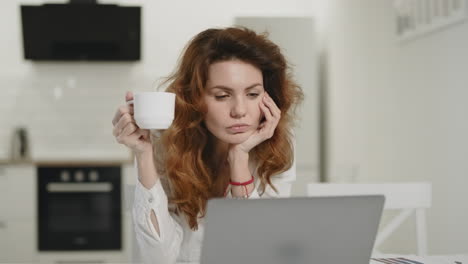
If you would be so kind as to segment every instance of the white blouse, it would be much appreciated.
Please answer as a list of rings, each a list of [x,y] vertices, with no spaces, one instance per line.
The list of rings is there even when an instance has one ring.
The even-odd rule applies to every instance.
[[[204,227],[204,219],[199,219],[197,231],[191,230],[188,224],[183,216],[179,216],[169,211],[167,195],[159,179],[154,186],[148,190],[137,179],[136,184],[134,202],[132,209],[134,228],[138,251],[136,255],[136,262],[166,264],[183,263],[199,264],[200,253]],[[296,179],[295,164],[287,171],[281,174],[272,177],[272,183],[278,190],[278,195],[269,185],[261,197],[258,191],[260,184],[253,165],[249,164],[250,170],[255,179],[255,187],[249,198],[251,199],[255,198],[286,197],[290,196],[291,184]],[[159,236],[150,219],[151,210],[154,210],[159,226],[160,234]],[[229,191],[227,198],[232,198]]]

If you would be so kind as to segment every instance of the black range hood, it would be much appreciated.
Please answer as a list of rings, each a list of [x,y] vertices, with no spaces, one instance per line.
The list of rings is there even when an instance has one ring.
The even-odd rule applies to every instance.
[[[97,4],[95,0],[74,0],[66,4],[21,5],[21,12],[24,58],[29,60],[48,61],[75,61],[79,60],[94,61],[135,61],[140,60],[140,50],[141,6],[121,6],[109,4]]]

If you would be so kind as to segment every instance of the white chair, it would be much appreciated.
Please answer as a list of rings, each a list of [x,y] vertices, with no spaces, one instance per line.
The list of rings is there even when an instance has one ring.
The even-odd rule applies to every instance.
[[[374,246],[374,253],[380,253],[376,250],[380,245],[386,239],[415,211],[417,244],[417,254],[421,256],[427,255],[427,234],[425,210],[431,207],[431,191],[432,187],[430,183],[383,183],[371,184],[349,183],[344,184],[340,183],[310,183],[307,187],[307,196],[336,196],[365,195],[380,194],[385,196],[385,202],[384,209],[399,209],[403,211],[392,219],[378,234]]]

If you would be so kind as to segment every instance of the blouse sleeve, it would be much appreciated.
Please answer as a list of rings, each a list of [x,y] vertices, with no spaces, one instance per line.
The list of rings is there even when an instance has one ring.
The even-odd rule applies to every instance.
[[[178,256],[183,238],[183,230],[181,226],[171,214],[168,209],[168,201],[167,196],[159,179],[151,189],[146,189],[138,180],[136,181],[135,198],[133,208],[133,218],[136,240],[139,247],[140,256],[142,263],[175,263]],[[157,233],[151,220],[151,211],[154,211],[159,225],[160,234]]]

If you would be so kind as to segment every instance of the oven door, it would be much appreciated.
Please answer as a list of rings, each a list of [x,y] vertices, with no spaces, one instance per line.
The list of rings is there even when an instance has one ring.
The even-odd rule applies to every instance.
[[[118,250],[122,249],[121,228],[121,186],[120,167],[69,167],[65,168],[55,167],[38,167],[38,234],[40,251],[61,250]]]

